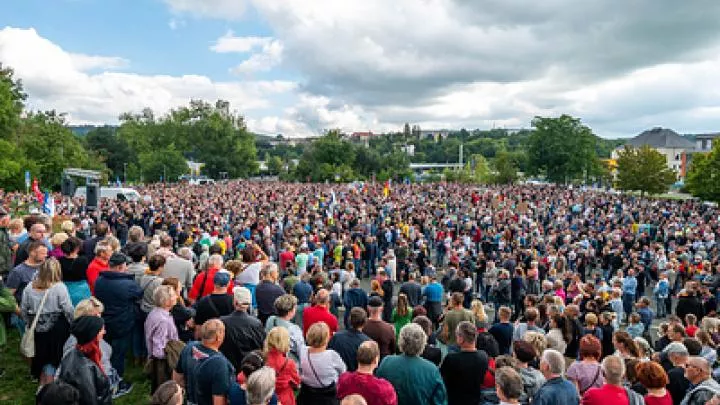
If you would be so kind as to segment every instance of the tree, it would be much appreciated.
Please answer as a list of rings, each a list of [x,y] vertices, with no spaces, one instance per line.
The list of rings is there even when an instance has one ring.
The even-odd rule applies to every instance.
[[[518,175],[517,170],[517,166],[511,155],[505,151],[500,151],[497,155],[494,162],[495,170],[494,182],[498,184],[511,184],[517,181]]]
[[[21,116],[27,96],[24,92],[21,81],[14,78],[14,71],[8,67],[4,67],[0,62],[0,139],[11,140],[17,133],[21,120]]]
[[[295,170],[297,179],[304,182],[308,179],[315,182],[327,181],[335,181],[338,174],[341,179],[349,178],[351,181],[355,175],[350,165],[355,159],[356,150],[353,144],[341,138],[339,131],[333,130],[314,141],[305,151],[298,165]]]
[[[677,176],[675,172],[667,167],[666,157],[655,149],[646,145],[639,148],[634,148],[627,146],[619,152],[617,162],[617,185],[619,189],[631,191],[640,191],[642,197],[646,194],[656,194],[664,192],[676,181]]]
[[[84,142],[86,148],[96,152],[98,156],[102,158],[110,172],[111,179],[123,178],[126,173],[126,165],[137,163],[138,155],[132,152],[126,140],[117,134],[117,128],[108,126],[103,126],[92,130],[85,135]]]
[[[284,170],[284,166],[283,162],[281,158],[277,156],[273,156],[266,159],[267,169],[269,173],[274,175],[278,175]]]
[[[188,173],[189,169],[185,159],[181,152],[179,151],[172,144],[166,148],[158,150],[152,150],[141,153],[138,157],[139,164],[142,168],[144,180],[153,182],[162,180],[170,182],[176,181],[183,174]]]
[[[701,199],[709,201],[720,202],[720,142],[714,142],[713,150],[708,153],[697,153],[693,155],[690,167],[685,180],[687,188],[692,195]]]
[[[584,179],[597,160],[596,149],[596,137],[589,128],[581,123],[580,119],[565,115],[556,118],[536,117],[532,122],[535,131],[529,136],[528,143],[529,170],[531,174],[544,174],[549,181],[563,184],[579,179]]]

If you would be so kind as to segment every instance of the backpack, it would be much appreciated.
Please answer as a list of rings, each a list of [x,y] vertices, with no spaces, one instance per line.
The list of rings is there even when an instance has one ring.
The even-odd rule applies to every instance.
[[[166,359],[171,370],[175,370],[180,357],[182,351],[185,347],[186,343],[178,340],[170,340],[166,345],[164,349]]]

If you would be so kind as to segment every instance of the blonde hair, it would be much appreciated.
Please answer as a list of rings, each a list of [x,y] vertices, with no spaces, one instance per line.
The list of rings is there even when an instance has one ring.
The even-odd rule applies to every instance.
[[[535,349],[537,353],[542,353],[546,350],[548,345],[546,337],[542,333],[531,331],[525,333],[523,340],[531,344]]]
[[[51,237],[50,242],[53,247],[59,247],[64,241],[68,239],[69,236],[64,232],[60,232],[56,233]]]
[[[306,337],[306,342],[310,347],[315,348],[320,348],[328,343],[330,333],[329,328],[325,323],[320,321],[315,323],[311,325],[307,332]]]
[[[78,303],[73,314],[74,320],[82,316],[100,316],[104,311],[104,306],[101,301],[96,298],[91,296],[91,297],[82,300]]]
[[[474,299],[471,303],[471,310],[475,318],[475,322],[487,322],[487,316],[482,301],[478,300],[479,299]]]
[[[54,258],[49,258],[41,264],[38,270],[37,277],[33,283],[33,288],[44,290],[50,288],[57,283],[62,281],[62,273],[60,263]]]
[[[69,234],[70,233],[74,230],[74,223],[70,220],[66,220],[62,222],[61,227],[62,231]]]
[[[289,333],[286,328],[282,327],[274,327],[268,333],[264,343],[264,351],[266,355],[272,348],[282,353],[287,353],[290,348],[290,338]]]
[[[107,242],[107,243],[111,248],[113,253],[115,252],[119,252],[121,247],[119,240],[115,237],[111,235],[107,235],[103,240]]]
[[[586,325],[591,326],[597,326],[598,322],[598,318],[597,317],[594,313],[587,313],[585,317],[585,321]]]

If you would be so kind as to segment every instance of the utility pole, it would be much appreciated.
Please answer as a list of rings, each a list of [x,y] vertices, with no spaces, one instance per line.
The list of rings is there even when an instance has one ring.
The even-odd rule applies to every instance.
[[[127,163],[124,163],[124,168],[123,172],[124,176],[124,184],[127,184],[127,175],[126,171],[127,167]]]
[[[459,158],[460,170],[462,170],[463,164],[463,149],[464,145],[462,144],[460,144],[459,149]]]

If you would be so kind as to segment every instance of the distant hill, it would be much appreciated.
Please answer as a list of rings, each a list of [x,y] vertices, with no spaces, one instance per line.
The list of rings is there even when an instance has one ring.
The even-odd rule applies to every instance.
[[[71,125],[67,127],[73,132],[74,135],[81,136],[81,137],[86,135],[91,131],[95,129],[103,127],[104,126],[84,125]],[[112,127],[116,128],[117,126],[108,125]]]

